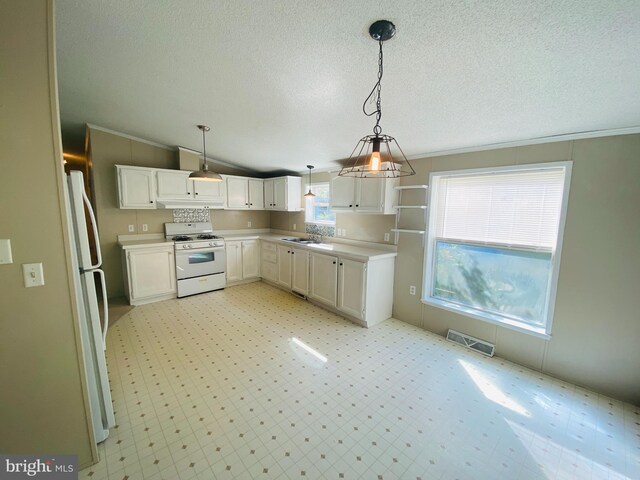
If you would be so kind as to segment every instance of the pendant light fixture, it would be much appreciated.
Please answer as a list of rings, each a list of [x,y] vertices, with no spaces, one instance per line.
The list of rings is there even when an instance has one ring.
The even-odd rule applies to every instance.
[[[202,131],[203,143],[203,165],[201,170],[195,171],[190,174],[189,177],[190,178],[197,181],[222,181],[223,179],[219,174],[209,171],[208,168],[206,156],[206,150],[205,133],[211,130],[209,126],[203,125],[197,125],[197,128]]]
[[[388,135],[382,134],[382,129],[380,125],[380,120],[382,115],[381,104],[381,82],[383,74],[383,42],[392,38],[396,34],[395,25],[387,20],[380,20],[373,23],[369,29],[370,36],[379,43],[378,79],[372,90],[363,103],[363,113],[367,116],[375,116],[376,120],[372,135],[368,135],[362,138],[356,145],[345,165],[337,175],[342,176],[362,178],[395,178],[405,176],[414,175],[415,171],[409,162],[395,139]],[[366,105],[369,101],[374,102],[376,106],[375,111],[367,112]],[[391,152],[392,148],[397,151],[395,158]]]
[[[315,166],[310,165],[306,165],[309,170],[309,191],[303,196],[308,198],[312,197],[315,197],[315,195],[311,190],[311,172],[314,167]]]

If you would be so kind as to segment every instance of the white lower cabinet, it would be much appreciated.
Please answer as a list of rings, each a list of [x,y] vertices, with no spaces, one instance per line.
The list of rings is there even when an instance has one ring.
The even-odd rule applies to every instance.
[[[337,257],[312,252],[309,259],[310,269],[310,285],[308,297],[331,306],[335,307],[337,303],[337,286],[338,276],[337,278],[338,261]]]
[[[138,305],[175,297],[177,291],[175,265],[174,250],[173,245],[159,246],[123,250],[123,262],[125,266],[125,283],[128,300],[131,305]]]
[[[247,280],[258,279],[260,275],[260,240],[250,239],[252,240],[234,240],[225,242],[226,263],[226,277],[227,283],[233,283]]]
[[[278,278],[277,255],[277,245],[271,242],[261,241],[261,272],[262,278],[275,283]]]
[[[339,258],[338,271],[338,283],[337,308],[345,313],[353,316],[361,320],[365,319],[365,297],[367,276],[366,278],[367,267],[367,263],[347,259]]]
[[[293,291],[306,296],[308,292],[309,258],[309,253],[307,250],[280,245],[278,245],[277,250],[277,283],[282,286]]]
[[[390,318],[392,313],[394,265],[394,257],[389,257],[365,262],[342,257],[311,252],[309,261],[310,269],[310,279],[309,298],[331,307],[353,319],[365,326],[370,326]]]
[[[256,278],[260,277],[260,249],[259,240],[245,240],[241,242],[242,256],[242,275],[243,279]]]

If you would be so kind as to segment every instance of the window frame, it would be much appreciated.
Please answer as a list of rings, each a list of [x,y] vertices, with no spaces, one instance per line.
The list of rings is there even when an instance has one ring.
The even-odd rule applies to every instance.
[[[305,224],[309,224],[327,226],[335,227],[336,220],[330,221],[319,221],[315,219],[311,220],[308,220],[309,214],[307,207],[308,205],[309,199],[303,196],[304,204],[305,220]],[[313,192],[313,187],[325,186],[330,190],[330,181],[324,182],[315,182],[310,184],[306,182],[304,190],[306,194],[311,188]],[[329,211],[335,216],[335,212],[331,212],[330,207],[330,197],[329,201],[325,203]],[[315,198],[317,197],[312,197],[310,201],[314,202],[312,208],[315,206]],[[314,217],[315,213],[310,213]],[[324,202],[321,203],[324,205]]]
[[[515,165],[431,172],[429,178],[429,205],[435,207],[435,200],[438,195],[438,178],[448,176],[460,176],[479,175],[492,173],[526,171],[544,169],[564,168],[565,172],[556,246],[552,252],[551,263],[551,273],[548,286],[549,292],[545,304],[545,323],[543,327],[539,327],[504,316],[451,302],[431,296],[435,273],[435,245],[436,215],[430,212],[424,247],[424,253],[422,303],[516,331],[550,340],[554,316],[565,225],[566,221],[573,161],[561,161],[519,165]],[[464,244],[472,244],[473,242],[460,242]],[[526,249],[516,247],[512,250]]]

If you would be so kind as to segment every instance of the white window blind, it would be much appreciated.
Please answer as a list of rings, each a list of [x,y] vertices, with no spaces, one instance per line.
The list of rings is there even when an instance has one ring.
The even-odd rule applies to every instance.
[[[538,250],[555,251],[562,208],[565,168],[539,168],[537,169],[462,175],[453,175],[439,178],[437,183],[436,226],[435,237],[442,239],[471,242],[481,244],[532,248]]]

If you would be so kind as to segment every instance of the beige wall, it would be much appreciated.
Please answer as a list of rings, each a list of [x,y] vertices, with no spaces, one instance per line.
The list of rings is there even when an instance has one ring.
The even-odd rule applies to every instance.
[[[133,224],[138,234],[143,233],[142,225],[148,224],[148,231],[144,233],[163,233],[164,223],[173,221],[172,210],[160,209],[139,210],[119,209],[118,204],[115,164],[159,168],[178,169],[179,165],[177,150],[157,146],[98,129],[89,127],[87,131],[92,178],[93,192],[103,257],[103,268],[106,273],[108,298],[125,296],[120,247],[117,243],[117,235],[129,234],[128,225]],[[269,212],[263,211],[246,212],[242,211],[215,211],[211,210],[211,220],[216,230],[229,230],[269,228],[270,221]],[[235,169],[231,167],[211,163],[209,167],[217,172],[227,174],[246,175],[245,171]],[[252,225],[248,227],[249,220]]]
[[[418,175],[405,179],[405,184],[428,183],[429,172],[459,169],[567,160],[574,160],[552,335],[549,341],[486,323],[430,306],[422,305],[419,296],[408,295],[410,284],[422,288],[424,250],[422,237],[405,234],[400,236],[395,278],[394,299],[394,317],[443,335],[452,328],[495,343],[497,355],[572,382],[636,404],[640,404],[640,349],[636,346],[640,335],[640,314],[635,300],[640,284],[640,254],[638,250],[640,235],[640,134],[554,143],[429,158],[412,162]]]
[[[0,160],[3,166],[0,181],[0,238],[11,239],[14,264],[0,265],[0,386],[0,451],[4,453],[59,454],[78,454],[81,466],[91,463],[93,454],[83,390],[82,367],[78,357],[76,308],[69,277],[70,253],[65,243],[67,236],[67,219],[62,207],[61,192],[63,176],[54,70],[53,17],[49,2],[42,0],[16,3],[10,0],[0,0],[0,85]],[[45,285],[28,289],[23,286],[21,263],[43,262]]]

